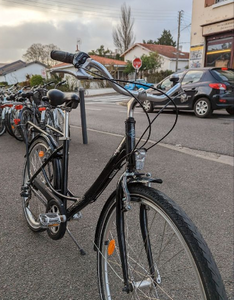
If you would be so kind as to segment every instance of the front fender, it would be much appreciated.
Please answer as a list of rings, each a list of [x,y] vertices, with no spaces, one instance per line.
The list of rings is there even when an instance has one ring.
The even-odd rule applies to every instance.
[[[97,242],[98,242],[102,226],[103,226],[103,220],[106,214],[108,214],[109,210],[111,206],[111,203],[116,196],[116,190],[112,192],[112,193],[109,197],[105,203],[105,204],[103,207],[98,220],[95,232],[94,243],[94,251],[97,251]],[[156,179],[148,177],[141,177],[133,179],[132,179],[128,182],[128,186],[133,185],[137,185],[141,184],[145,185],[148,183],[162,183],[162,180],[160,179]]]
[[[99,217],[95,232],[94,243],[94,251],[97,251],[97,242],[98,242],[101,231],[101,229],[104,217],[109,208],[110,204],[116,196],[116,189],[109,197],[105,203],[105,205],[103,207]]]

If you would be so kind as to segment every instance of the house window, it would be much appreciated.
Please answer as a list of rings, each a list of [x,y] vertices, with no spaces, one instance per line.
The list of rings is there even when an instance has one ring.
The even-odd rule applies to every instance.
[[[215,1],[217,0],[205,0],[205,7],[208,7],[216,3]]]
[[[207,40],[206,61],[206,65],[204,66],[213,67],[231,67],[232,65],[231,63],[234,43],[233,42],[233,36],[228,36],[230,37],[216,38],[211,39],[213,38]]]

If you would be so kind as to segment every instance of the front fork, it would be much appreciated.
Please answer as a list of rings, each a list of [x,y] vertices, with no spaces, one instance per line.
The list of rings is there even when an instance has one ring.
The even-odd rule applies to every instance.
[[[125,235],[125,228],[124,224],[125,214],[128,210],[131,210],[131,200],[127,185],[127,178],[133,174],[128,173],[124,173],[120,179],[117,185],[116,198],[116,224],[118,241],[122,268],[124,282],[124,286],[123,291],[129,293],[133,291],[134,287],[134,283],[130,281],[129,274],[128,262],[127,253]],[[155,270],[150,240],[148,227],[147,210],[148,209],[145,204],[141,204],[140,208],[140,212],[139,216],[140,220],[141,236],[142,234],[143,243],[147,257],[148,262],[149,272],[153,282],[156,282],[155,274]]]
[[[123,276],[124,282],[124,286],[123,291],[124,291],[128,293],[133,291],[133,287],[130,281],[129,280],[129,272],[127,258],[127,254],[125,236],[124,215],[124,213],[127,211],[126,206],[126,196],[124,199],[123,184],[123,180],[126,180],[126,175],[124,174],[120,179],[117,185],[116,194],[116,225],[118,241],[119,246],[120,256],[122,267]],[[128,189],[127,192],[129,194]],[[125,205],[124,203],[125,200]]]

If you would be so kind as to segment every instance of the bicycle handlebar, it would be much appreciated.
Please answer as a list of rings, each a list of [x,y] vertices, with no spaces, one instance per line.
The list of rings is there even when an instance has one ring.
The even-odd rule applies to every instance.
[[[52,52],[51,50],[51,57],[54,61],[55,60],[62,62],[67,63],[73,64],[74,54],[67,52],[57,50],[53,50]]]
[[[111,80],[109,82],[115,91],[121,94],[129,96],[132,95],[141,101],[148,100],[154,102],[160,102],[168,99],[168,96],[172,96],[177,93],[183,92],[183,90],[180,83],[178,83],[165,93],[167,95],[157,95],[149,94],[146,90],[140,89],[137,91],[130,91],[132,92],[127,91],[116,83],[114,79],[106,68],[100,63],[90,58],[86,53],[82,52],[78,52],[74,54],[62,51],[53,50],[51,53],[51,58],[59,61],[73,64],[77,68],[77,72],[58,70],[58,71],[54,70],[51,72],[67,73],[74,76],[78,79],[94,79],[94,76],[89,75],[85,70],[86,69],[94,68],[101,73],[101,75]]]

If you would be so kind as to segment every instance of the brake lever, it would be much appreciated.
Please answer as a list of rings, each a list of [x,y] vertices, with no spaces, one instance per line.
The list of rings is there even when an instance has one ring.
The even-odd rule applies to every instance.
[[[84,69],[78,69],[76,72],[60,70],[54,70],[50,71],[51,74],[58,73],[63,73],[71,75],[77,78],[78,79],[82,79],[80,80],[85,79],[83,80],[88,79],[93,79],[93,76],[92,76],[87,73],[86,73]]]

